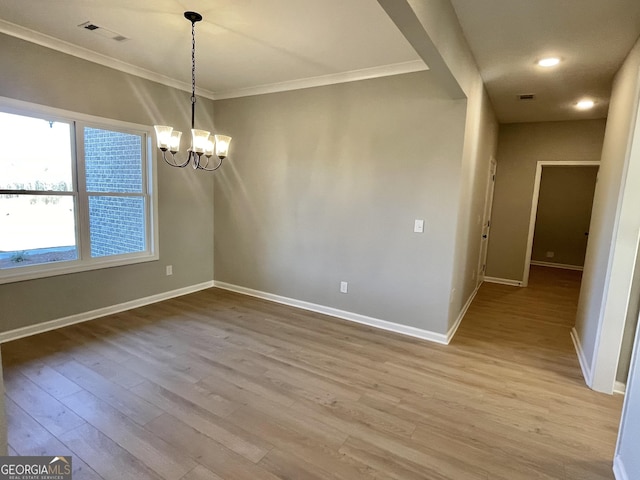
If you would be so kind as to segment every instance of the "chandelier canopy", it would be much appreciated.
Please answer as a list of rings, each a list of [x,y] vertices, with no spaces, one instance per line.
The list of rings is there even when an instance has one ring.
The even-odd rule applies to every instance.
[[[191,146],[188,150],[186,160],[182,162],[176,159],[176,154],[179,150],[182,132],[175,130],[171,126],[159,125],[154,126],[157,139],[157,146],[162,152],[162,156],[166,163],[172,166],[181,168],[186,167],[191,161],[194,169],[213,171],[218,169],[228,154],[231,137],[218,134],[211,135],[210,131],[195,129],[195,113],[196,95],[195,70],[196,66],[195,57],[195,24],[203,19],[199,13],[188,11],[184,13],[184,17],[191,22],[192,40],[192,72],[191,119]],[[218,162],[209,162],[213,154],[218,158]],[[172,155],[169,159],[167,155],[168,151]]]

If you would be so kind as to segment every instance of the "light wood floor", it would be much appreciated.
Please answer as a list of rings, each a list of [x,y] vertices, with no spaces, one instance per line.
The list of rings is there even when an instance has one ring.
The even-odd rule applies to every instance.
[[[522,480],[542,479],[587,480],[612,479],[611,467],[622,398],[593,393],[584,385],[569,335],[578,293],[579,273],[534,267],[529,289],[484,283],[451,345],[440,346],[244,296],[213,289],[3,345],[11,454],[25,455],[73,455],[74,479],[259,480],[381,479]]]

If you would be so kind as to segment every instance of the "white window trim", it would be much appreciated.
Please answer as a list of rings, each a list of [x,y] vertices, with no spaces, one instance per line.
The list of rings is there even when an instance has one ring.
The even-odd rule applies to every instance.
[[[143,171],[143,195],[145,185],[150,199],[146,206],[146,231],[147,251],[128,254],[82,259],[81,248],[88,248],[88,225],[83,233],[79,219],[82,209],[89,207],[77,201],[76,218],[76,234],[79,259],[61,262],[46,263],[0,270],[0,284],[4,284],[100,269],[155,261],[159,259],[158,199],[157,176],[157,159],[156,150],[153,146],[153,128],[150,126],[79,113],[4,97],[0,97],[0,108],[3,112],[21,115],[28,115],[38,117],[58,118],[62,121],[71,123],[74,146],[72,150],[73,160],[73,181],[77,182],[78,171],[84,164],[80,145],[76,138],[77,132],[87,126],[139,134],[143,139],[143,153],[146,167]],[[72,195],[80,197],[81,193],[75,189]]]

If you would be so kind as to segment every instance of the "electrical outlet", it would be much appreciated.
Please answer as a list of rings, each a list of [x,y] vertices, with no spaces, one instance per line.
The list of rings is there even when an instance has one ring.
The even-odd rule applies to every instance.
[[[554,258],[555,254],[553,251],[547,251],[546,254],[546,258]]]
[[[166,276],[171,276],[173,274],[172,265],[167,265],[166,268]]]
[[[340,284],[340,292],[343,293],[348,293],[348,282],[342,281]]]

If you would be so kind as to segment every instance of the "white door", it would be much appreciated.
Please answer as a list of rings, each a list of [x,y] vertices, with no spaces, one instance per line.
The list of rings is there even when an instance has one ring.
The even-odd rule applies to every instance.
[[[477,283],[478,285],[484,280],[486,268],[486,262],[488,247],[489,236],[491,227],[491,216],[494,192],[495,181],[495,177],[497,165],[496,159],[492,157],[490,163],[485,199],[485,205],[482,232],[481,233],[481,246],[480,250]]]

